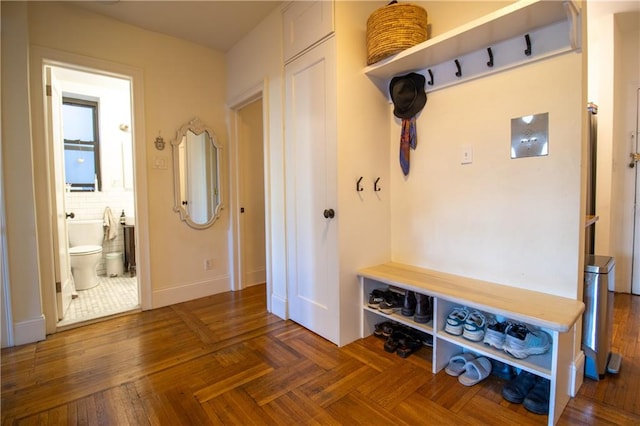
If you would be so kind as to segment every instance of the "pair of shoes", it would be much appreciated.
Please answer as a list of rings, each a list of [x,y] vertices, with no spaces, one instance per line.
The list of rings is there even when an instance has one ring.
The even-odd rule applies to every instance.
[[[512,403],[522,403],[527,410],[537,414],[548,414],[549,405],[550,381],[523,370],[513,379],[503,387],[502,392],[504,399]]]
[[[470,311],[465,307],[456,307],[451,311],[446,320],[445,331],[450,334],[455,335],[461,335],[468,340],[477,342],[483,340],[486,321],[484,314],[476,310]]]
[[[521,359],[525,358],[531,355],[538,355],[546,353],[551,348],[551,338],[549,334],[542,330],[523,324],[515,324],[507,329],[503,350],[510,355],[516,358]]]
[[[385,351],[391,353],[396,352],[396,354],[402,358],[406,358],[420,348],[422,344],[421,336],[410,328],[406,327],[405,329],[399,328],[392,332],[385,342],[384,347]]]
[[[516,358],[522,359],[532,355],[537,355],[546,353],[551,348],[551,337],[545,331],[524,324],[507,321],[499,322],[494,319],[490,319],[487,324],[483,341],[487,344],[497,349],[503,350],[510,355]]]
[[[492,368],[491,361],[485,357],[476,357],[470,353],[460,353],[462,354],[455,355],[450,359],[449,363],[445,369],[446,373],[452,376],[457,376],[460,383],[466,386],[473,386],[486,378],[491,374]]]
[[[401,314],[404,316],[413,316],[416,323],[427,323],[432,320],[432,297],[408,290],[405,291],[405,292]]]
[[[373,334],[377,337],[385,338],[389,337],[397,323],[395,323],[391,321],[385,321],[374,325],[374,333]]]
[[[386,314],[391,314],[400,310],[403,302],[403,295],[390,289],[375,289],[370,292],[368,304],[369,308],[377,309]]]

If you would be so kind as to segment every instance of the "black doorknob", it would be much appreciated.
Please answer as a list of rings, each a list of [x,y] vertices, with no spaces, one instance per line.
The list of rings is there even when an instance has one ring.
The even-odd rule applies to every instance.
[[[72,220],[75,216],[75,215],[72,211],[71,213],[66,213],[66,218],[71,218]]]
[[[334,218],[335,214],[334,210],[332,209],[325,209],[323,214],[325,218]]]

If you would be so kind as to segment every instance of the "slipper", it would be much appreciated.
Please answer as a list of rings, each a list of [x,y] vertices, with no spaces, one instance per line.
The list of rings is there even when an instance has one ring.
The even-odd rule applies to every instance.
[[[466,363],[465,368],[465,372],[457,378],[460,383],[466,386],[472,386],[483,380],[490,375],[492,368],[490,360],[484,357],[480,357]]]
[[[449,363],[445,369],[446,373],[452,376],[458,376],[464,372],[467,362],[474,360],[475,356],[468,352],[455,355],[450,359]]]

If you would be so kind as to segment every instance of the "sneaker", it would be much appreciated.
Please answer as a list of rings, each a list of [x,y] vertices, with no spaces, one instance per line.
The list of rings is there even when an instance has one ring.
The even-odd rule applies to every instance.
[[[369,295],[369,298],[368,305],[370,308],[377,309],[382,301],[384,301],[384,299],[385,293],[389,291],[390,290],[382,289],[373,289]]]
[[[536,383],[523,400],[523,405],[527,410],[536,414],[547,415],[549,410],[550,388],[550,380],[538,377]]]
[[[515,358],[522,359],[532,355],[537,355],[546,353],[551,348],[551,337],[547,333],[543,331],[524,324],[516,324],[508,329],[506,336],[503,349],[507,353]]]
[[[485,331],[486,320],[484,315],[480,312],[476,310],[470,313],[465,321],[462,334],[465,339],[477,342],[482,341],[484,337]]]
[[[404,303],[404,297],[403,295],[393,291],[388,291],[385,295],[383,301],[379,305],[378,310],[385,314],[392,314],[400,311]]]
[[[495,318],[491,318],[491,319],[487,321],[487,325],[485,331],[483,342],[497,349],[501,350],[503,349],[507,331],[512,325],[512,323],[508,321],[498,322]]]
[[[446,320],[445,331],[450,334],[455,335],[462,335],[463,331],[463,327],[469,315],[469,311],[465,308],[461,307],[457,307],[452,310],[448,316]]]
[[[536,383],[538,379],[537,376],[529,372],[522,370],[516,377],[503,386],[502,392],[503,398],[509,402],[518,404],[523,402],[525,398]]]

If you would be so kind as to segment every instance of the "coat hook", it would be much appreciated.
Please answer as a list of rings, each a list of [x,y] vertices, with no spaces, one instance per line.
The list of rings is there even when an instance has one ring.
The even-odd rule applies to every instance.
[[[428,73],[430,78],[427,84],[431,86],[434,84],[433,74],[431,70],[432,69],[428,69]]]
[[[488,67],[492,67],[494,66],[494,62],[493,53],[491,47],[488,47],[487,50],[489,58],[489,62],[488,60],[487,65]]]
[[[460,77],[462,76],[461,67],[459,62],[458,59],[454,59],[456,60],[454,61],[457,68],[457,72],[454,74],[458,77]]]
[[[526,48],[524,52],[526,56],[531,56],[532,52],[530,36],[529,34],[525,34],[525,40],[527,48]]]
[[[374,191],[377,192],[381,190],[382,189],[378,187],[378,183],[380,179],[380,177],[379,177],[375,180],[374,185]]]
[[[361,182],[363,178],[362,176],[358,179],[356,187],[356,190],[359,192],[363,191],[363,188],[361,186]]]

